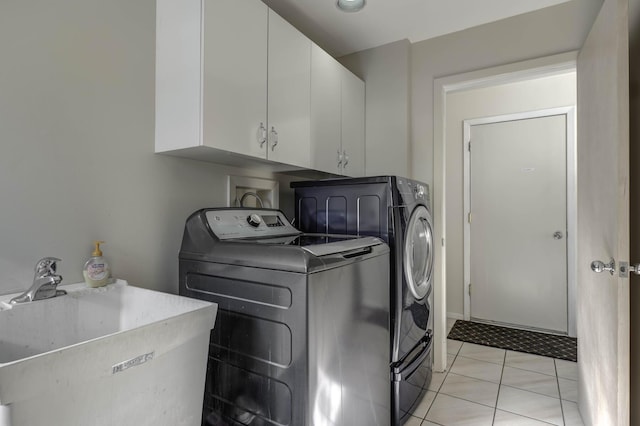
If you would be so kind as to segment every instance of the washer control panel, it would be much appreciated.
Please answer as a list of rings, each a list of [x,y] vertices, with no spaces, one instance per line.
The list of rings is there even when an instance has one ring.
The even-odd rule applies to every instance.
[[[247,209],[217,209],[206,212],[206,217],[210,228],[213,232],[220,240],[244,238],[269,237],[274,237],[301,233],[293,227],[281,211],[273,210]]]

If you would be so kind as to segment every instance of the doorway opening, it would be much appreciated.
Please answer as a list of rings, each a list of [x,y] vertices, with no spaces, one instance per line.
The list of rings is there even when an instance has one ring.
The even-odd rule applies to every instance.
[[[454,300],[460,305],[457,318],[463,319],[463,272],[464,268],[462,250],[456,253],[451,250],[456,243],[461,247],[463,243],[463,214],[452,216],[451,211],[452,189],[458,185],[459,190],[458,205],[462,213],[463,196],[462,191],[462,152],[458,164],[460,172],[455,181],[448,174],[451,170],[447,142],[450,131],[447,125],[447,105],[449,96],[457,93],[512,83],[521,82],[575,72],[576,68],[577,52],[569,52],[562,54],[451,76],[441,78],[434,80],[434,146],[433,150],[434,164],[433,202],[434,208],[434,240],[443,242],[435,246],[437,263],[434,268],[435,324],[436,343],[434,354],[434,370],[443,371],[446,367],[447,359],[446,350],[447,316],[455,318],[448,310],[447,299]],[[447,284],[456,273],[460,273],[457,295],[454,289]],[[454,221],[458,222],[458,234],[452,231],[448,224]],[[447,268],[449,258],[457,261],[457,269]],[[462,124],[458,128],[462,133]],[[470,116],[469,119],[478,117]]]

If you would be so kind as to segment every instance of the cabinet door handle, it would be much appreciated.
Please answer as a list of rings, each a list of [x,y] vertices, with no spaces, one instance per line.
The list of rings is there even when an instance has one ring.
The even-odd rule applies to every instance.
[[[273,125],[270,133],[271,147],[272,151],[274,151],[276,146],[278,145],[278,134]]]
[[[341,150],[339,148],[337,151],[337,167],[340,168],[341,168],[343,160],[343,155]]]
[[[267,140],[267,132],[266,128],[262,122],[261,122],[258,129],[256,134],[258,143],[259,143],[261,149],[263,147]]]
[[[343,166],[346,168],[349,162],[349,157],[346,152],[346,150],[344,150],[343,153],[344,162]]]

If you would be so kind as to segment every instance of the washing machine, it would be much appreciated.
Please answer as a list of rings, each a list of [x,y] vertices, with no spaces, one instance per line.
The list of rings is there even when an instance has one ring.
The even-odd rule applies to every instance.
[[[390,358],[391,377],[392,425],[401,425],[419,402],[422,391],[428,387],[432,375],[433,353],[432,349],[433,341],[433,227],[430,206],[429,190],[427,184],[396,176],[379,176],[360,178],[344,178],[310,181],[292,182],[291,186],[295,192],[295,223],[302,232],[324,232],[378,237],[385,241],[391,249],[390,266],[389,300],[391,315]]]
[[[388,426],[391,422],[389,370],[390,309],[387,301],[389,269],[389,247],[379,238],[302,233],[293,227],[281,211],[265,209],[200,209],[187,219],[179,259],[179,294],[218,303],[217,323],[212,330],[204,398],[203,425],[362,426]]]

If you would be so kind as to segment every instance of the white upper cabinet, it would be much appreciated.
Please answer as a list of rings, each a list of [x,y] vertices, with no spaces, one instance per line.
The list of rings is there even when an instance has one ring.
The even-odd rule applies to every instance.
[[[203,2],[204,10],[202,46],[204,61],[202,85],[203,113],[203,145],[241,154],[268,159],[265,138],[267,123],[267,51],[268,8],[260,1],[210,0]]]
[[[278,171],[308,168],[336,174],[363,175],[364,156],[364,125],[360,133],[360,108],[365,108],[358,86],[364,84],[317,46],[312,47],[311,41],[259,0],[156,0],[156,152],[233,165],[254,165],[258,163]]]
[[[282,163],[308,168],[310,167],[310,127],[311,41],[273,11],[269,11],[269,20],[268,43],[269,47],[268,64],[268,134],[269,144],[268,159]]]
[[[310,57],[311,41],[258,0],[157,0],[156,133],[156,152],[165,152],[192,158],[243,165],[241,158],[270,160],[297,167],[310,167]]]
[[[341,65],[332,57],[318,46],[314,44],[312,48],[311,93],[311,130],[312,168],[322,171],[335,174],[342,174],[342,166],[340,159],[342,154],[341,147],[341,79],[342,72]]]
[[[201,66],[201,7],[200,0],[177,1],[173,0],[157,0],[156,29],[156,98],[155,135],[156,153],[175,150],[189,146],[197,146],[202,144],[201,135],[201,83],[202,79]]]
[[[364,82],[347,70],[343,68],[342,76],[341,105],[341,125],[342,147],[342,156],[343,174],[349,176],[363,176],[365,173],[365,86]]]
[[[312,168],[329,173],[351,176],[363,176],[365,160],[365,128],[364,124],[365,104],[364,82],[353,74],[317,45],[312,45],[311,96],[311,132]]]

